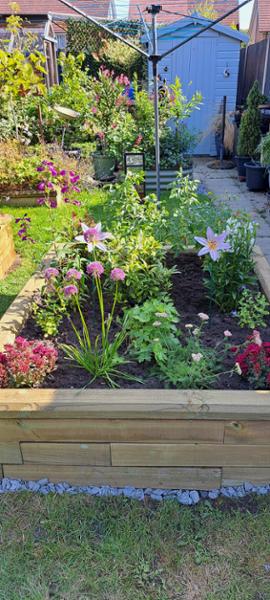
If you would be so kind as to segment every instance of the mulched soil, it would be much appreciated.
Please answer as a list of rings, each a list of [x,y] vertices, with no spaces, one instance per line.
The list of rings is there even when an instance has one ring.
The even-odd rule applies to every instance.
[[[244,342],[250,331],[239,327],[237,318],[222,313],[215,307],[209,307],[209,301],[206,297],[203,281],[203,274],[201,266],[201,259],[194,255],[185,254],[175,259],[170,257],[169,266],[176,264],[178,272],[173,278],[173,288],[171,294],[176,307],[180,315],[180,321],[179,328],[186,334],[185,324],[192,323],[197,326],[200,322],[197,314],[201,311],[210,315],[210,319],[205,328],[202,338],[204,345],[211,348],[215,347],[216,343],[223,340],[223,332],[227,329],[233,333],[231,340],[232,345],[237,345]],[[89,374],[73,365],[63,357],[63,353],[59,351],[58,367],[44,382],[43,387],[52,388],[81,388],[85,387],[102,389],[108,386],[103,380],[97,380],[89,386]],[[131,362],[121,368],[131,375],[143,380],[143,386],[139,383],[118,379],[117,383],[124,388],[162,389],[164,386],[157,377],[151,374],[151,367]],[[224,374],[219,377],[213,385],[213,389],[249,389],[248,383],[237,375]],[[98,307],[91,304],[86,312],[86,319],[94,337],[100,333],[100,325]],[[76,341],[75,335],[67,319],[65,319],[61,327],[60,333],[55,342],[59,343],[72,343]],[[22,330],[21,334],[29,339],[42,337],[40,329],[30,317]],[[233,353],[229,353],[221,369],[226,372],[233,368],[234,360]],[[262,336],[265,341],[270,341],[270,316],[267,321],[267,327],[262,331]],[[75,315],[73,321],[80,328],[79,318]],[[117,325],[113,324],[111,331],[113,335],[117,330]]]

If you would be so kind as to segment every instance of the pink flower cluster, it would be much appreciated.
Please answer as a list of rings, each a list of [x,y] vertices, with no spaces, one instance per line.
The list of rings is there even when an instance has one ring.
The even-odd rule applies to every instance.
[[[58,352],[52,343],[36,340],[27,340],[22,337],[17,337],[14,344],[6,344],[4,348],[4,352],[0,354],[0,388],[11,386],[20,387],[35,387],[39,386],[47,375],[54,370],[58,356]]]
[[[256,330],[254,330],[252,336],[249,336],[242,352],[236,355],[235,362],[237,372],[247,379],[252,383],[257,383],[263,387],[270,388],[270,342],[263,342],[261,338],[260,333]],[[230,351],[238,352],[239,348],[237,347],[232,347]]]
[[[104,272],[104,268],[102,264],[103,263],[96,261],[93,262],[89,263],[86,268],[88,274],[100,278],[101,276]],[[113,270],[112,268],[110,275],[110,279],[114,281],[124,281],[124,280],[126,276],[125,272],[120,268],[114,268]]]
[[[38,172],[42,173],[42,181],[38,184],[37,188],[40,192],[44,192],[44,196],[38,199],[38,204],[41,205],[47,204],[51,208],[57,208],[57,203],[56,199],[50,197],[50,193],[56,191],[60,186],[61,193],[65,195],[64,200],[65,203],[70,203],[77,206],[81,205],[80,201],[76,199],[69,199],[66,194],[80,193],[80,190],[77,186],[80,176],[73,171],[68,171],[64,169],[58,171],[53,162],[43,161],[37,169]]]

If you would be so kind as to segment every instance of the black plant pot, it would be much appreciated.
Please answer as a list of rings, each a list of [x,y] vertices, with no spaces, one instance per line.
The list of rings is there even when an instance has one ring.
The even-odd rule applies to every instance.
[[[246,156],[236,156],[235,159],[236,165],[238,172],[238,174],[240,181],[245,181],[246,179],[246,169],[245,165],[250,159],[250,157]]]
[[[259,163],[254,162],[250,162],[245,164],[246,170],[246,182],[247,186],[250,191],[265,191],[267,188],[267,183],[268,175],[266,169]]]

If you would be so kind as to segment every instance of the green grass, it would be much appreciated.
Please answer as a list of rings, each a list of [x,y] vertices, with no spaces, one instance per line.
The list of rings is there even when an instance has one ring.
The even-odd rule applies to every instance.
[[[60,233],[64,226],[70,219],[73,212],[81,216],[88,211],[98,218],[101,212],[101,208],[106,198],[102,191],[97,190],[90,193],[83,193],[84,206],[79,209],[70,205],[66,205],[56,210],[49,211],[46,207],[22,208],[15,208],[8,206],[1,207],[1,212],[11,214],[14,218],[13,226],[15,246],[18,258],[16,266],[10,272],[0,284],[0,316],[2,315],[17,295],[29,278],[35,271],[45,253],[47,252],[51,245],[56,231]],[[35,245],[27,241],[22,242],[17,234],[19,227],[15,222],[16,217],[21,217],[26,213],[31,219],[31,226],[29,233],[35,241]]]
[[[270,576],[266,566],[270,563],[270,499],[265,497],[254,500],[243,510],[233,504],[225,509],[221,500],[214,509],[209,503],[202,503],[193,509],[179,506],[176,502],[168,501],[156,506],[120,499],[100,499],[83,496],[51,496],[44,497],[23,493],[0,496],[0,600],[106,600],[270,600]]]

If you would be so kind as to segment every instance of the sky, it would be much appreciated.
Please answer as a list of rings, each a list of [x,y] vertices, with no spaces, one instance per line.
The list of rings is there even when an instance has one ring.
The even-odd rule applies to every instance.
[[[240,25],[241,29],[248,29],[250,21],[251,14],[254,0],[251,1],[251,2],[241,9],[240,10]],[[243,3],[243,0],[239,0],[239,5],[242,1]]]

